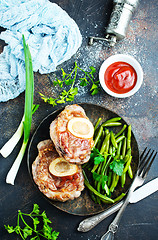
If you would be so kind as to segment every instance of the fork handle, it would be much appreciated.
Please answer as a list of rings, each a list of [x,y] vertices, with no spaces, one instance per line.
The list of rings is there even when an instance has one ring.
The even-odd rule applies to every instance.
[[[123,204],[124,201],[122,199],[122,201],[118,203],[112,207],[105,211],[96,215],[85,219],[82,222],[81,221],[77,230],[82,232],[86,232],[92,229],[93,228],[106,218],[120,209]]]
[[[111,230],[109,226],[109,230],[101,237],[101,240],[114,240],[114,234],[115,232],[114,227],[112,230],[113,225],[112,227],[110,224],[111,228]]]
[[[102,236],[101,240],[113,240],[114,238],[114,234],[117,232],[119,223],[124,212],[124,211],[126,208],[129,202],[129,200],[133,191],[134,191],[136,187],[134,183],[134,181],[131,187],[123,204],[116,216],[110,225],[108,231]]]

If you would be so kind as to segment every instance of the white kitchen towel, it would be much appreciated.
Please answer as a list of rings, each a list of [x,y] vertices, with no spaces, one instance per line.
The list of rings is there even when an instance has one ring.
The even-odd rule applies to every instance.
[[[0,55],[0,103],[16,97],[25,90],[25,78],[24,55],[23,48],[22,35],[23,33],[31,53],[33,65],[33,69],[36,73],[38,71],[42,74],[46,74],[55,71],[57,66],[72,57],[81,45],[82,41],[82,37],[79,28],[73,19],[60,7],[56,4],[52,3],[47,0],[2,0],[0,10],[0,26],[7,29],[0,33],[0,39],[4,40],[8,45],[4,47],[3,51]]]

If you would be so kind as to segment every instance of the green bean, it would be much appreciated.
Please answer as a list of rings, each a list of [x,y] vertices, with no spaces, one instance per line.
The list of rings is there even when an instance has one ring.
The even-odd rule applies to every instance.
[[[105,176],[110,162],[112,158],[112,157],[111,155],[106,163],[106,166],[104,163],[103,168],[103,170],[102,171]]]
[[[127,149],[131,148],[131,125],[128,126],[127,137]]]
[[[113,192],[114,190],[115,185],[116,173],[113,172],[112,181],[110,188],[110,192]]]
[[[100,138],[102,142],[103,142],[103,141],[105,137],[105,131],[103,129],[103,131]]]
[[[131,148],[128,148],[126,155],[131,156]]]
[[[109,142],[110,134],[109,134],[107,135],[106,135],[102,145],[101,148],[100,153],[103,154],[105,150],[108,151],[109,146]],[[97,165],[94,165],[93,169],[91,171],[92,173],[95,172],[98,167],[99,164],[95,164]]]
[[[114,117],[116,118],[112,118],[106,121],[105,123],[113,122],[117,122],[117,121],[121,120],[121,117]]]
[[[91,191],[96,195],[101,198],[102,201],[102,199],[112,203],[115,203],[113,202],[115,201],[110,198],[104,195],[103,195],[100,193],[89,184],[88,181],[85,180],[85,184],[90,191]]]
[[[118,126],[122,125],[122,123],[118,122],[106,122],[101,125],[103,127],[107,127]]]
[[[118,145],[118,146],[117,150],[116,155],[120,155],[121,152],[122,142],[121,140]]]
[[[123,125],[122,129],[115,135],[115,139],[116,138],[123,133],[127,126],[126,123],[125,125]]]
[[[105,182],[104,189],[105,191],[108,196],[110,195],[110,190]]]
[[[124,160],[125,163],[128,162],[128,161],[130,157],[129,155],[126,155],[123,160]]]
[[[127,194],[123,193],[121,195],[114,199],[114,203],[121,200],[121,199]]]
[[[123,140],[122,152],[122,156],[124,159],[126,152],[126,144],[127,142],[125,137]]]
[[[133,174],[132,170],[131,165],[129,165],[128,170],[128,174],[131,179],[133,178]]]
[[[113,147],[111,145],[109,148],[109,152],[111,155],[113,151]]]
[[[119,175],[116,175],[115,181],[114,188],[117,186],[119,179]]]
[[[132,157],[131,155],[125,166],[123,171],[124,173],[127,172],[128,169],[132,159]]]
[[[112,145],[117,149],[118,146],[113,132],[111,131],[110,133]]]
[[[122,173],[120,180],[121,178],[121,185],[123,189],[126,179],[126,173]]]
[[[103,127],[101,125],[100,127],[96,137],[94,141],[94,145],[93,147],[94,149],[97,144],[101,136],[103,131]]]
[[[110,138],[110,133],[108,133],[105,138],[105,142],[104,142],[100,151],[101,154],[105,153],[103,152],[108,153],[109,149],[109,145],[110,141],[109,142]],[[97,173],[101,175],[102,176],[103,176],[105,171],[105,167],[108,155],[104,155],[104,162],[101,163],[98,169]],[[98,182],[97,187],[97,189],[100,193],[101,183],[102,182]]]
[[[108,188],[110,186],[112,178],[112,171],[109,171],[108,176],[108,183],[107,181]]]
[[[99,164],[95,164],[93,167],[93,170],[92,168],[91,173],[95,172],[98,167]]]
[[[99,118],[96,123],[94,128],[94,132],[95,132],[100,123],[102,119],[103,118]]]
[[[89,192],[90,196],[95,203],[97,203],[97,199],[95,195],[92,191],[89,190]]]
[[[100,150],[101,148],[102,143],[101,139],[99,139],[97,144],[96,148]]]
[[[100,153],[103,154],[105,150],[107,152],[109,147],[109,143],[110,135],[109,133],[106,135],[101,148]]]
[[[117,138],[115,136],[116,142],[117,143],[118,143],[124,139],[126,137],[122,135]]]

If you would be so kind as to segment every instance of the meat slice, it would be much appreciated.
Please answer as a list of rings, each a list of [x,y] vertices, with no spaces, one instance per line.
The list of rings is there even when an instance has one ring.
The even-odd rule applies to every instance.
[[[81,192],[84,188],[84,178],[82,172],[81,166],[78,166],[78,170],[74,175],[65,177],[57,177],[52,175],[49,171],[49,166],[52,161],[59,157],[58,153],[57,153],[53,143],[51,140],[45,140],[40,142],[37,146],[39,152],[37,157],[33,163],[32,166],[32,170],[33,178],[36,184],[37,184],[40,191],[49,198],[55,200],[64,202],[70,199],[72,200],[80,196]]]
[[[73,118],[84,118],[89,120],[84,110],[81,106],[75,104],[73,105],[69,105],[65,107],[65,108],[50,125],[50,136],[52,140],[53,141],[57,151],[61,157],[65,158],[68,162],[73,163],[82,164],[88,161],[90,157],[91,149],[92,148],[94,143],[93,141],[93,137],[92,137],[88,139],[74,136],[68,129],[68,122]]]

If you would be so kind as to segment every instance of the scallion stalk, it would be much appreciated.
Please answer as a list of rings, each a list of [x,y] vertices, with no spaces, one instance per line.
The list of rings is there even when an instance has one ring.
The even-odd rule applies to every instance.
[[[24,137],[21,149],[10,170],[7,175],[6,180],[7,183],[14,185],[14,181],[16,177],[18,171],[25,152],[29,138],[30,134],[32,119],[33,100],[34,90],[34,79],[32,63],[31,55],[29,49],[28,45],[26,45],[25,39],[23,34],[23,42],[25,58],[25,63],[26,81],[25,100],[24,119],[23,123],[24,129]]]
[[[10,138],[0,150],[1,155],[5,158],[7,158],[11,153],[21,138],[23,134],[24,128],[24,123],[23,125],[24,119],[24,115],[20,123],[18,128],[11,138]],[[34,103],[32,111],[32,115],[34,114],[37,109],[38,109],[39,105],[37,104],[35,105]]]
[[[8,157],[15,147],[19,141],[23,134],[24,126],[23,127],[24,115],[23,117],[18,128],[11,138],[9,139],[1,149],[0,152],[4,158]]]

